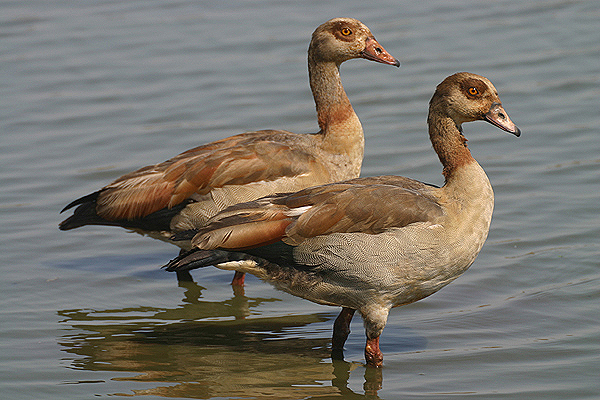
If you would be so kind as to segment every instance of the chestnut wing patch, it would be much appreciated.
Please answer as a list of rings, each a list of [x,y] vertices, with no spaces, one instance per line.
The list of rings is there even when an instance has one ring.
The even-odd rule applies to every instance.
[[[325,186],[326,190],[310,194],[305,191],[297,196],[291,196],[288,200],[297,206],[313,204],[307,211],[298,217],[297,221],[288,227],[286,234],[288,243],[297,243],[307,238],[337,232],[360,232],[374,234],[380,233],[390,228],[399,228],[417,222],[434,222],[444,214],[440,205],[430,196],[425,195],[416,190],[398,186],[379,184],[336,184]]]
[[[242,134],[190,150],[160,164],[143,168],[122,177],[104,188],[98,196],[97,207],[98,215],[109,220],[140,218],[162,209],[174,207],[188,199],[193,193],[206,194],[213,188],[229,185],[240,185],[260,181],[268,181],[282,177],[291,177],[310,172],[311,168],[317,161],[306,152],[277,141],[284,132],[266,131],[259,135]]]
[[[429,187],[417,181],[385,183],[381,180],[363,179],[354,180],[309,188],[292,194],[280,194],[253,201],[232,206],[222,211],[211,219],[206,226],[197,231],[192,243],[200,249],[248,249],[262,246],[282,240],[288,244],[295,245],[308,238],[337,232],[342,233],[360,232],[374,234],[380,233],[391,228],[400,228],[416,222],[434,222],[443,215],[443,210],[431,194]]]

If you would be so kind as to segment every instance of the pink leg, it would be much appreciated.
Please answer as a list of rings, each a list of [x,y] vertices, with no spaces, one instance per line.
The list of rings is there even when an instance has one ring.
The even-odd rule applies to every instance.
[[[368,366],[377,367],[381,367],[383,363],[383,355],[379,348],[379,337],[371,339],[367,338],[365,349],[365,358]]]
[[[241,296],[245,296],[245,290],[244,285],[245,277],[245,273],[240,272],[236,271],[234,275],[233,279],[231,283],[234,295],[237,297]]]
[[[236,271],[234,275],[233,279],[231,283],[232,286],[244,286],[245,278],[245,273],[237,271]]]
[[[350,324],[354,314],[356,310],[344,307],[343,307],[340,313],[334,322],[334,326],[332,340],[332,359],[343,359],[343,348],[348,336],[350,332]]]

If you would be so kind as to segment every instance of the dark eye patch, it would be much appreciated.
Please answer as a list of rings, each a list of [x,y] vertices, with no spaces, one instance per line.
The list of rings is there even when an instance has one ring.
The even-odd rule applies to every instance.
[[[478,79],[474,78],[470,78],[461,82],[461,88],[463,92],[468,97],[472,98],[476,97],[485,93],[487,89],[487,85],[482,81]]]
[[[339,22],[334,28],[334,32],[332,33],[339,39],[343,41],[350,42],[354,40],[354,35],[353,35],[356,31],[356,29],[348,24],[343,22]]]

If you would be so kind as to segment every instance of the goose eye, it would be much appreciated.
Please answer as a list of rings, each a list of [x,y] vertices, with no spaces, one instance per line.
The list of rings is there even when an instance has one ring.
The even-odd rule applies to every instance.
[[[474,87],[471,87],[468,89],[468,93],[473,96],[474,96],[479,94],[479,90],[478,89]]]
[[[351,29],[350,29],[346,27],[341,30],[341,34],[344,36],[348,36],[352,34],[352,33]]]

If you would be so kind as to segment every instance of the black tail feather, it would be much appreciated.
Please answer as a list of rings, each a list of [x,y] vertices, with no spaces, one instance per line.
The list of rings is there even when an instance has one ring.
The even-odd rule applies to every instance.
[[[73,201],[63,208],[60,212],[61,213],[62,213],[67,210],[81,204],[88,203],[92,204],[93,203],[95,205],[98,197],[101,191],[97,191],[95,192],[87,195],[77,199]]]
[[[98,191],[78,199],[68,204],[61,212],[61,213],[73,207],[78,206],[74,211],[73,215],[62,221],[59,225],[59,229],[64,231],[74,229],[86,225],[103,225],[107,224],[105,220],[98,216],[96,212],[96,201],[100,192]]]
[[[221,250],[202,250],[194,248],[194,249],[182,253],[177,257],[162,267],[168,271],[188,271],[194,269],[210,266],[224,262],[231,261],[230,252]]]
[[[64,231],[74,229],[82,226],[89,225],[119,226],[124,228],[133,229],[140,229],[146,231],[170,231],[170,220],[176,215],[192,201],[191,198],[171,208],[164,208],[146,216],[129,220],[125,219],[109,220],[98,215],[96,210],[97,200],[101,190],[75,200],[67,205],[60,213],[77,206],[72,215],[59,224],[59,229]],[[182,237],[174,240],[185,240],[189,237],[193,237],[193,231],[182,233]]]
[[[228,262],[239,261],[251,261],[265,268],[279,270],[284,266],[291,267],[296,270],[303,270],[313,268],[298,264],[294,261],[293,254],[293,247],[282,242],[263,246],[257,249],[249,249],[241,251],[213,249],[214,250],[203,250],[196,248],[189,250],[180,252],[178,256],[162,267],[168,271],[187,271]]]

